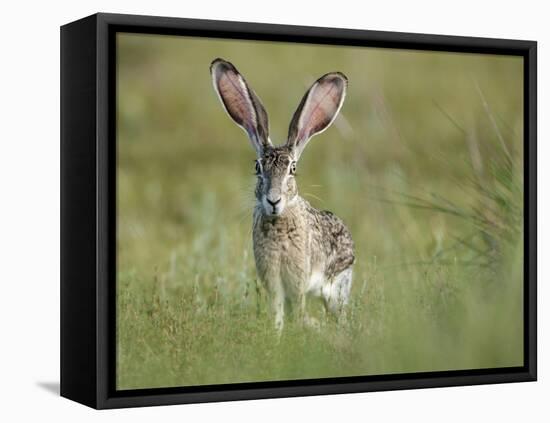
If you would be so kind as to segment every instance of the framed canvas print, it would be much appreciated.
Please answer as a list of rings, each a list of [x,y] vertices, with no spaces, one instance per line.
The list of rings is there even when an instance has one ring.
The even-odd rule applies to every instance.
[[[536,380],[536,42],[106,14],[97,14],[61,27],[61,395],[92,407],[106,408]]]

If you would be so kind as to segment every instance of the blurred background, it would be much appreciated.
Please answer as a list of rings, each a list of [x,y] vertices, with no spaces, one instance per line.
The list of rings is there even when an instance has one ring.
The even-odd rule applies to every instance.
[[[523,149],[523,60],[517,57],[142,35],[120,33],[118,37],[117,126],[118,172],[117,384],[119,389],[496,367],[523,365]],[[345,221],[355,239],[357,257],[348,323],[340,327],[323,315],[321,304],[312,301],[310,307],[324,322],[320,333],[289,323],[279,344],[274,336],[263,289],[256,279],[251,242],[255,155],[244,134],[225,113],[211,86],[209,63],[218,56],[234,63],[269,111],[271,141],[284,144],[289,121],[304,92],[315,79],[330,71],[341,71],[350,79],[346,101],[334,125],[309,143],[297,167],[300,194],[318,208],[331,210]]]

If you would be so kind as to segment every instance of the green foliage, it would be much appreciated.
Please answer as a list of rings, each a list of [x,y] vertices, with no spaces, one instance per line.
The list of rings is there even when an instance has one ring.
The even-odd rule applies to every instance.
[[[118,42],[118,180],[117,387],[134,388],[495,367],[523,364],[523,248],[523,155],[522,62],[520,58],[357,48],[347,48],[136,35],[122,35]],[[340,326],[323,314],[321,303],[312,301],[308,308],[323,322],[319,332],[290,321],[278,341],[266,304],[266,295],[256,278],[251,246],[251,213],[254,202],[253,152],[244,135],[224,113],[212,89],[208,69],[211,60],[219,56],[236,64],[268,109],[273,142],[284,142],[288,122],[307,86],[320,75],[338,69],[350,78],[348,96],[341,115],[330,129],[311,141],[298,165],[299,192],[316,207],[331,210],[346,222],[355,240],[357,253],[351,302],[346,323]]]

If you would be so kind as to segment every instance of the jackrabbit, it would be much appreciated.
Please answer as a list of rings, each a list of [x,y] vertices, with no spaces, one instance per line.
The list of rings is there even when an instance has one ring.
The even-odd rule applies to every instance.
[[[231,63],[218,58],[212,62],[210,69],[214,87],[227,113],[246,133],[256,153],[255,170],[257,177],[257,183],[255,191],[256,201],[253,217],[253,248],[258,275],[268,292],[275,317],[275,325],[280,333],[284,324],[285,305],[289,307],[297,306],[301,317],[307,323],[316,324],[306,313],[306,294],[321,296],[327,310],[341,317],[349,298],[352,282],[352,266],[355,260],[353,242],[349,231],[341,220],[329,211],[319,211],[298,195],[297,183],[295,177],[297,163],[305,147],[311,138],[327,129],[334,120],[343,104],[347,86],[347,77],[339,72],[328,73],[317,80],[305,94],[292,118],[286,143],[280,146],[273,145],[269,137],[267,113],[258,97]]]

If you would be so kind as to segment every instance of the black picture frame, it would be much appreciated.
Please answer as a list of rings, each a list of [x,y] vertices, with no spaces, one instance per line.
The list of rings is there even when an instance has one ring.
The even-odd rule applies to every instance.
[[[537,43],[526,41],[278,25],[98,13],[61,27],[61,395],[96,409],[328,394],[511,382],[533,381],[537,378],[536,307],[536,237]],[[306,380],[117,391],[115,387],[115,344],[116,182],[115,37],[116,32],[128,32],[242,39],[458,52],[515,55],[524,58],[525,221],[524,302],[524,365],[520,367]]]

